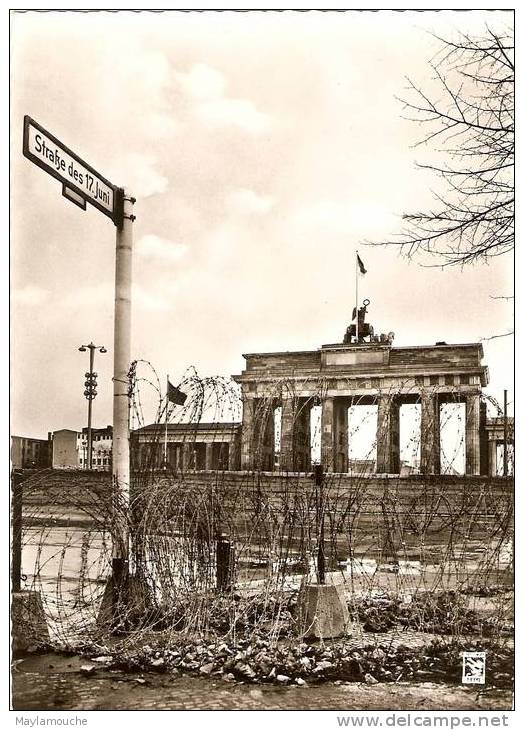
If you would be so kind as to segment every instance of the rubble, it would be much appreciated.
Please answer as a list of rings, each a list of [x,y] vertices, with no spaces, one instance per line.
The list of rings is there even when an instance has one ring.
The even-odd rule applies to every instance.
[[[511,647],[483,641],[469,642],[434,639],[422,647],[411,647],[406,644],[392,646],[390,642],[381,644],[364,642],[357,648],[345,638],[328,642],[294,643],[289,640],[273,642],[254,633],[249,641],[245,639],[218,642],[210,638],[207,642],[202,636],[195,640],[181,634],[158,638],[158,646],[124,647],[120,650],[113,649],[110,667],[139,672],[150,670],[222,677],[224,681],[232,682],[295,684],[302,687],[307,684],[329,681],[375,683],[406,681],[422,682],[429,681],[458,683],[462,674],[462,651],[488,651],[490,658],[487,669],[487,686],[510,687],[513,668],[513,655]],[[91,674],[104,663],[82,665],[80,672]]]

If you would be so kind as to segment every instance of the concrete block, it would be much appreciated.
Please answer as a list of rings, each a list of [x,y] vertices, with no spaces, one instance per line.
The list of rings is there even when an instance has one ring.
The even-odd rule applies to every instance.
[[[23,653],[27,651],[30,646],[41,645],[49,642],[49,634],[40,592],[24,590],[12,593],[11,614],[12,648],[13,654]]]
[[[299,635],[318,639],[337,638],[348,634],[350,629],[350,618],[345,598],[344,587],[342,583],[336,583],[331,579],[326,584],[308,583],[303,581],[299,593],[297,604],[297,627]]]
[[[141,622],[147,622],[148,613],[154,610],[155,604],[149,587],[144,579],[135,575],[129,575],[121,590],[120,594],[116,594],[113,577],[109,577],[106,583],[100,608],[97,618],[97,624],[100,629],[107,630],[128,630]]]

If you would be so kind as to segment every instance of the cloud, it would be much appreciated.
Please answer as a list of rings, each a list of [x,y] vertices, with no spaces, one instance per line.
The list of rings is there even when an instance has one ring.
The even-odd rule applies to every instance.
[[[126,55],[126,64],[124,69],[121,69],[121,74],[131,81],[132,85],[141,84],[154,91],[158,89],[162,89],[169,83],[171,70],[169,61],[165,53],[157,50],[146,50],[142,48],[136,48],[131,44]]]
[[[93,285],[88,285],[75,290],[69,294],[65,296],[62,302],[65,307],[87,307],[94,308],[102,305],[109,306],[113,306],[114,298],[114,284],[109,282],[103,282]]]
[[[394,228],[397,218],[391,211],[370,201],[362,200],[347,204],[334,201],[323,201],[297,210],[293,217],[295,224],[299,227],[322,232],[370,238],[382,235],[387,235]]]
[[[267,114],[260,112],[252,101],[246,99],[230,98],[225,95],[227,81],[223,74],[210,66],[201,63],[193,66],[189,72],[175,74],[178,81],[184,92],[196,102],[194,112],[196,117],[205,124],[213,127],[234,126],[251,133],[259,133],[265,131],[270,125],[271,119]]]
[[[133,285],[132,290],[132,300],[133,308],[137,308],[138,310],[159,311],[168,309],[170,305],[166,296],[156,296],[150,293],[140,286],[138,285]]]
[[[148,132],[149,136],[154,139],[170,137],[180,129],[179,123],[173,118],[172,114],[165,112],[156,112],[151,110],[144,115],[144,122],[143,129]]]
[[[203,100],[222,96],[225,89],[226,83],[224,76],[220,72],[205,64],[200,63],[193,66],[189,72],[185,73],[180,72],[176,75],[179,82],[185,92],[196,99]]]
[[[115,293],[114,282],[104,282],[102,283],[83,287],[73,292],[64,299],[64,304],[70,308],[82,308],[93,310],[103,306],[108,312],[113,312]],[[132,286],[132,308],[142,310],[153,310],[155,311],[167,309],[169,306],[167,294],[173,294],[173,287],[171,284],[168,292],[163,291],[162,295],[158,295],[158,284],[154,288],[154,295],[140,285],[135,283]]]
[[[28,285],[20,289],[14,289],[11,293],[11,302],[29,306],[35,306],[43,303],[48,298],[49,292],[43,288],[32,285]]]
[[[178,128],[169,99],[169,90],[172,78],[171,66],[166,54],[159,51],[146,50],[130,38],[122,47],[122,60],[115,71],[114,83],[104,89],[104,101],[109,110],[114,128],[131,132],[130,139],[146,137],[148,141],[172,136]]]
[[[138,255],[144,258],[154,259],[158,259],[166,261],[177,261],[184,256],[188,249],[187,245],[174,242],[153,234],[146,234],[140,238],[136,245],[136,251]]]
[[[230,212],[242,215],[259,214],[263,214],[267,212],[273,207],[274,203],[273,198],[269,196],[262,196],[251,190],[246,188],[241,188],[229,194],[226,199],[226,204]]]
[[[259,111],[251,101],[239,99],[231,99],[223,98],[204,102],[197,107],[196,114],[202,121],[210,126],[236,126],[246,131],[254,133],[259,133],[265,131],[270,126],[270,117]]]
[[[156,194],[164,193],[168,187],[169,179],[155,169],[156,162],[150,155],[146,155],[134,153],[129,154],[115,162],[114,166],[116,179],[122,181],[126,188],[130,193],[138,198],[146,198]]]

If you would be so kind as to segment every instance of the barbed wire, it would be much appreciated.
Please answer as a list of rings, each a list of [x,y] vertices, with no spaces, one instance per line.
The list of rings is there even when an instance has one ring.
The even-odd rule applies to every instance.
[[[347,433],[336,446],[345,450],[345,472],[326,471],[321,487],[310,477],[315,460],[322,460],[322,427],[319,410],[326,398],[327,382],[311,382],[307,399],[300,396],[292,380],[267,382],[264,396],[253,403],[249,438],[240,434],[242,403],[238,385],[226,378],[200,378],[194,369],[187,370],[177,387],[188,395],[184,405],[171,407],[150,362],[133,364],[130,405],[139,428],[132,435],[133,468],[130,503],[119,501],[112,492],[110,474],[81,471],[44,470],[23,481],[23,568],[25,587],[40,591],[52,641],[63,648],[102,644],[112,632],[111,555],[118,525],[125,524],[130,536],[132,577],[128,602],[120,619],[127,632],[117,639],[122,650],[159,631],[168,643],[176,637],[202,635],[237,639],[261,630],[269,641],[302,641],[304,634],[296,607],[300,590],[319,579],[319,550],[325,561],[326,580],[341,586],[350,612],[353,638],[385,632],[393,640],[438,635],[508,641],[513,599],[513,497],[506,480],[495,477],[468,477],[417,473],[421,439],[420,398],[409,399],[415,411],[402,426],[411,462],[408,476],[371,474],[387,429],[381,422],[362,459],[349,458],[351,442],[377,418],[377,395],[361,393],[346,401]],[[443,471],[450,471],[465,447],[465,415],[460,408],[441,406],[441,429],[451,429],[451,449],[442,460]],[[140,389],[151,388],[157,393],[156,423],[145,425]],[[348,412],[359,407],[367,409],[360,425]],[[380,397],[398,398],[399,391],[380,392]],[[239,468],[248,448],[250,468]],[[460,394],[452,393],[451,406],[460,406]]]

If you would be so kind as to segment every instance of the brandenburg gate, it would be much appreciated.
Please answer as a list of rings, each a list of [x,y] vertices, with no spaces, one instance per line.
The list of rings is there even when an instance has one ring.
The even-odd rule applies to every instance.
[[[321,461],[326,471],[348,473],[348,408],[357,405],[377,405],[376,473],[400,474],[400,409],[403,404],[420,404],[420,472],[424,474],[440,474],[440,419],[441,405],[448,402],[465,404],[465,472],[469,475],[487,474],[488,468],[485,403],[481,402],[482,388],[488,384],[488,367],[482,364],[483,350],[481,343],[453,344],[438,342],[432,346],[393,347],[393,333],[377,336],[365,319],[367,301],[358,313],[359,330],[354,324],[347,328],[342,344],[326,344],[314,351],[258,353],[244,355],[246,366],[242,373],[232,377],[242,388],[243,412],[241,451],[241,469],[275,469],[275,409],[281,406],[279,468],[288,471],[308,471],[311,467],[311,407],[321,407]]]

